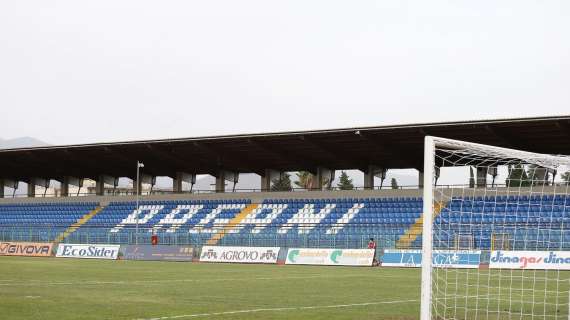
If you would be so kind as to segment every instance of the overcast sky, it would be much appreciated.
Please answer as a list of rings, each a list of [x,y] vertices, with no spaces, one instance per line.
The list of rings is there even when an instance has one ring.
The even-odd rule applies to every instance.
[[[424,1],[267,1],[119,1],[16,1],[0,0],[0,138],[32,136],[53,144],[62,144],[342,127],[472,119],[570,114],[570,1],[483,1]]]

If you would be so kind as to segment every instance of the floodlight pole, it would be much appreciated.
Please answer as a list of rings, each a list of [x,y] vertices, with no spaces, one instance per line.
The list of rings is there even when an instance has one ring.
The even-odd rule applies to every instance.
[[[139,229],[139,213],[140,215],[139,208],[139,195],[140,191],[139,188],[140,168],[144,168],[144,164],[140,162],[137,159],[136,180],[136,184],[135,188],[136,196],[136,221],[135,240],[135,244],[138,245]]]

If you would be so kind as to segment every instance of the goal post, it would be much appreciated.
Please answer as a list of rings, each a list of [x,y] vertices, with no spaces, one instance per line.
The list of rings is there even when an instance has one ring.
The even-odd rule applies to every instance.
[[[570,188],[568,182],[555,181],[557,172],[561,174],[570,170],[570,156],[542,154],[436,137],[426,136],[424,154],[423,211],[420,320],[497,319],[554,319],[570,320]],[[438,179],[449,178],[469,180],[469,186],[464,188],[437,188]],[[448,263],[441,263],[441,256],[451,257]],[[492,183],[487,182],[488,176],[492,176]]]
[[[434,202],[433,201],[434,192],[435,162],[435,143],[434,138],[426,135],[424,149],[424,154],[423,211],[422,242],[422,255],[421,278],[421,304],[420,308],[421,314],[421,320],[431,320],[432,270],[433,244],[432,235]]]

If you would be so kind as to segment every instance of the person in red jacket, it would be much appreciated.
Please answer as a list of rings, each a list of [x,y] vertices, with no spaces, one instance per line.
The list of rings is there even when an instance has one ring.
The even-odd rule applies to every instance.
[[[374,249],[374,255],[373,262],[373,266],[377,266],[378,264],[378,260],[376,258],[376,250],[377,246],[375,240],[374,242],[374,238],[370,238],[370,239],[368,243],[368,249]]]
[[[375,243],[374,238],[370,238],[368,245],[368,249],[375,249],[376,251],[376,241]]]

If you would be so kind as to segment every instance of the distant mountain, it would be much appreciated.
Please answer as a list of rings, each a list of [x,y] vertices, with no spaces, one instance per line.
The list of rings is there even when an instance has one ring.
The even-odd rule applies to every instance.
[[[8,139],[0,139],[0,149],[25,148],[34,147],[49,146],[49,144],[38,139],[31,137],[18,137],[20,138]]]

